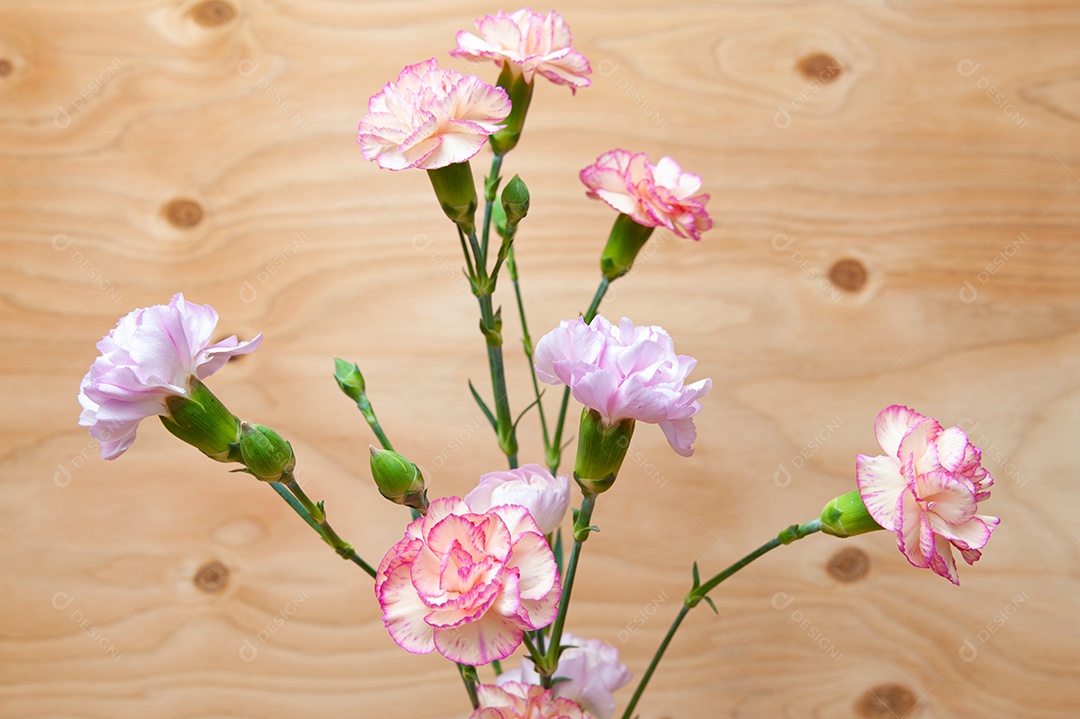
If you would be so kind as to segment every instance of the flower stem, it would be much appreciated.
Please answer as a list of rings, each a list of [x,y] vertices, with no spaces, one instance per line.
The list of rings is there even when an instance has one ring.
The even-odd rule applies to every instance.
[[[592,513],[595,507],[597,494],[584,494],[580,509],[575,513],[574,524],[574,540],[565,576],[563,580],[562,594],[557,615],[553,625],[550,641],[542,667],[538,665],[542,683],[545,688],[551,688],[561,649],[561,641],[582,546],[591,531],[596,531],[590,524]]]
[[[477,680],[475,667],[468,666],[457,662],[457,666],[471,703],[474,710],[479,707],[479,701],[476,688]]]
[[[564,390],[555,430],[552,441],[548,446],[547,456],[549,468],[552,474],[556,474],[561,459],[562,439],[571,391],[568,385]],[[593,299],[583,318],[586,324],[590,323],[596,316],[598,308],[610,285],[606,277],[602,277]]]
[[[802,525],[791,525],[782,531],[775,537],[713,577],[703,584],[698,584],[696,564],[694,568],[695,585],[688,594],[681,609],[655,653],[650,665],[642,677],[627,707],[622,715],[622,719],[630,719],[635,708],[672,639],[688,612],[706,598],[709,592],[729,577],[776,547],[790,543],[821,530],[821,522],[817,519]]]
[[[542,431],[545,456],[549,456],[551,444],[544,411],[541,399],[541,392],[534,365],[534,346],[529,333],[525,310],[519,284],[519,277],[516,262],[514,247],[511,246],[508,253],[507,265],[509,274],[512,281],[521,325],[523,346],[529,367],[533,387]]]
[[[489,175],[485,182],[485,209],[482,230],[481,248],[483,260],[485,267],[488,253],[489,237],[493,206],[496,197],[499,181],[499,174],[504,156],[503,154],[496,153],[493,157]]]
[[[320,535],[342,558],[352,561],[373,578],[376,576],[376,570],[358,555],[350,544],[341,538],[326,520],[325,513],[321,505],[315,503],[309,498],[296,481],[295,477],[290,474],[287,481],[272,483],[278,492]],[[288,499],[278,486],[283,486],[292,494],[299,506]]]

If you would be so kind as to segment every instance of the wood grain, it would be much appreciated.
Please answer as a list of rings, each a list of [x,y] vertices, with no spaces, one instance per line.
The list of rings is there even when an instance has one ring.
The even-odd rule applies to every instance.
[[[1080,10],[1072,3],[648,3],[599,0],[561,6],[595,72],[593,86],[575,95],[545,83],[537,89],[523,142],[503,171],[525,178],[534,200],[517,249],[535,336],[585,306],[597,281],[596,258],[613,216],[577,185],[577,170],[613,146],[673,157],[705,178],[717,227],[697,245],[658,232],[632,274],[616,283],[603,311],[665,326],[716,385],[700,418],[696,457],[676,458],[655,428],[641,427],[622,478],[594,515],[603,531],[587,544],[568,628],[615,643],[639,675],[689,587],[691,563],[714,573],[790,522],[810,519],[828,499],[853,487],[854,454],[876,451],[870,423],[880,407],[899,401],[970,430],[998,481],[988,510],[1005,518],[979,565],[961,568],[961,589],[908,565],[885,532],[845,542],[817,536],[764,558],[717,593],[720,614],[692,612],[639,708],[642,719],[709,717],[1075,717],[1080,709],[1080,564],[1075,436],[1080,420],[1080,74]],[[123,459],[106,464],[77,422],[76,391],[100,337],[129,309],[161,302],[177,291],[220,310],[222,335],[266,333],[263,348],[213,377],[213,388],[237,413],[275,427],[295,444],[301,476],[343,533],[373,562],[401,535],[403,515],[377,496],[366,470],[367,429],[331,380],[333,355],[359,360],[383,423],[401,449],[426,468],[433,496],[466,493],[479,474],[501,466],[492,435],[467,395],[467,378],[483,387],[486,370],[473,300],[462,285],[457,245],[421,173],[382,173],[361,158],[354,133],[367,99],[404,65],[430,56],[493,80],[494,68],[447,59],[455,32],[496,7],[476,3],[57,0],[48,3],[0,2],[0,387],[0,463],[0,717],[465,717],[467,704],[454,670],[439,658],[405,655],[385,634],[367,577],[339,560],[265,487],[208,462],[149,421]],[[529,387],[508,287],[503,288],[512,405],[526,405]],[[865,574],[855,579],[826,571],[833,554],[854,547]],[[540,459],[536,419],[522,423],[523,458]]]

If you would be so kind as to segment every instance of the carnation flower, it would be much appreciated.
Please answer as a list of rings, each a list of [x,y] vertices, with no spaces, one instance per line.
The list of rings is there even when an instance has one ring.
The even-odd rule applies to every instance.
[[[391,82],[369,100],[369,113],[360,121],[358,142],[366,159],[375,161],[382,169],[399,170],[408,168],[435,169],[466,161],[479,152],[489,135],[497,131],[511,110],[511,103],[504,90],[487,84],[477,77],[439,68],[435,58],[403,68],[396,82]]]
[[[568,699],[554,696],[553,690],[546,690],[539,686],[512,682],[506,682],[499,685],[480,685],[477,689],[479,705],[469,719],[591,719],[590,715],[583,711],[579,705]]]
[[[957,548],[966,562],[972,565],[979,557],[1000,518],[976,514],[979,502],[989,498],[993,479],[981,465],[981,451],[970,443],[965,433],[958,427],[943,429],[937,421],[904,406],[892,405],[879,412],[875,422],[875,435],[886,455],[873,457],[857,455],[857,481],[862,500],[874,521],[897,534],[899,548],[914,566],[929,569],[959,585],[952,547]]]
[[[436,650],[452,661],[475,666],[506,658],[521,644],[524,631],[542,628],[554,620],[562,590],[553,554],[543,534],[525,508],[512,505],[497,506],[484,513],[476,513],[458,497],[433,500],[426,515],[409,523],[404,538],[387,552],[376,574],[375,592],[383,611],[383,621],[394,641],[410,653],[424,654]]]
[[[490,59],[501,66],[508,67],[516,74],[522,75],[526,83],[532,83],[534,75],[538,73],[557,84],[568,85],[574,93],[578,87],[589,86],[591,69],[587,59],[572,47],[572,34],[561,15],[554,11],[543,14],[524,8],[508,14],[500,10],[496,15],[485,16],[475,21],[480,36],[464,31],[457,33],[458,47],[449,52],[452,56],[476,60]]]
[[[665,227],[679,236],[700,240],[701,232],[710,229],[713,223],[705,208],[709,195],[699,194],[703,180],[697,175],[683,171],[676,161],[666,156],[654,165],[649,163],[644,153],[633,154],[624,150],[616,149],[601,155],[596,162],[581,171],[580,178],[588,189],[587,196],[594,199],[600,199],[617,211],[629,216],[637,223],[645,227]]]
[[[560,643],[569,647],[561,654],[554,676],[553,692],[555,696],[573,700],[596,719],[610,719],[614,716],[615,708],[614,692],[629,682],[632,677],[626,666],[619,661],[619,651],[614,646],[597,639],[585,639],[564,631]],[[497,685],[502,686],[509,682],[521,682],[527,684],[540,684],[540,677],[531,661],[523,658],[520,669],[504,671],[497,679]]]
[[[156,415],[170,417],[169,397],[189,397],[192,391],[192,378],[203,379],[218,371],[231,357],[252,352],[261,342],[261,333],[248,342],[239,342],[234,335],[210,345],[219,316],[212,307],[187,302],[179,292],[167,304],[137,309],[120,319],[117,325],[96,345],[101,354],[94,362],[80,384],[79,401],[83,409],[78,424],[89,427],[91,436],[101,444],[101,456],[106,459],[116,459],[133,443],[140,420]]]
[[[702,409],[698,400],[708,393],[712,385],[711,379],[703,379],[688,385],[683,385],[697,361],[687,355],[676,355],[671,337],[664,329],[654,326],[637,326],[624,317],[617,328],[598,314],[588,326],[581,318],[565,321],[538,341],[535,353],[537,376],[543,383],[568,385],[575,399],[598,413],[604,425],[609,427],[627,419],[659,424],[674,451],[683,456],[691,456],[696,433],[693,417]]]
[[[464,500],[474,512],[483,513],[495,506],[509,504],[525,506],[543,533],[550,534],[558,528],[564,517],[570,502],[570,481],[568,475],[553,476],[547,469],[537,464],[526,464],[516,469],[489,473],[482,476],[477,487],[465,496]]]

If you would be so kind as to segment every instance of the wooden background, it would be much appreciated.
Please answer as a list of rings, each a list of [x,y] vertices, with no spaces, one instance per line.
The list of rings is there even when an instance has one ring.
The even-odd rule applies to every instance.
[[[654,427],[640,427],[622,478],[598,506],[568,628],[612,642],[639,676],[688,588],[691,563],[714,573],[792,521],[808,521],[829,498],[854,488],[854,454],[876,452],[871,420],[884,405],[901,402],[970,430],[998,483],[985,511],[1005,518],[979,565],[961,568],[962,588],[909,566],[885,532],[843,542],[819,535],[770,555],[717,592],[720,617],[703,608],[690,615],[639,710],[643,719],[710,717],[1075,717],[1080,711],[1080,562],[1075,438],[1080,421],[1080,73],[1080,10],[1074,2],[627,2],[601,0],[561,6],[594,70],[593,86],[576,94],[540,81],[522,144],[506,161],[531,186],[534,212],[523,225],[518,251],[534,335],[585,308],[598,277],[596,259],[614,213],[585,197],[576,172],[613,146],[674,158],[704,177],[717,227],[698,244],[658,232],[632,274],[616,284],[602,311],[666,327],[716,385],[700,417],[696,456],[677,458]],[[296,446],[300,475],[340,529],[373,562],[401,535],[404,513],[378,498],[367,472],[368,430],[331,379],[333,355],[360,361],[381,419],[397,446],[426,469],[433,497],[468,492],[479,474],[502,466],[492,435],[466,393],[467,378],[488,387],[474,301],[461,281],[459,248],[422,172],[386,173],[361,158],[354,131],[369,98],[404,65],[429,57],[494,81],[496,67],[448,59],[455,32],[498,7],[474,2],[24,0],[0,3],[0,310],[3,314],[0,503],[0,717],[465,717],[466,700],[455,671],[437,656],[407,656],[385,634],[367,576],[333,556],[269,489],[209,461],[149,421],[126,456],[106,464],[77,421],[76,386],[95,355],[94,343],[129,309],[164,302],[176,291],[220,310],[222,335],[266,333],[262,349],[214,376],[210,384],[237,414],[275,427]],[[502,288],[513,405],[522,408],[530,393],[508,286]],[[523,459],[541,459],[533,416],[523,423]]]

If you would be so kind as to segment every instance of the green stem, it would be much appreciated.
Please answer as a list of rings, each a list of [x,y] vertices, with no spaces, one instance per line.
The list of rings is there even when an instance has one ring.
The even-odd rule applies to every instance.
[[[574,540],[563,584],[558,612],[553,625],[549,644],[544,660],[543,672],[539,666],[542,684],[546,689],[552,686],[554,674],[558,664],[561,641],[582,546],[591,531],[591,517],[595,506],[597,494],[585,494],[580,508],[574,517]]]
[[[309,498],[296,481],[295,477],[287,474],[288,480],[276,484],[281,484],[291,492],[307,514],[306,521],[316,529],[324,540],[343,558],[352,561],[373,578],[376,576],[376,570],[358,555],[350,544],[341,538],[326,520],[325,512],[320,505],[315,503]],[[290,506],[297,507],[290,502]]]
[[[517,468],[517,444],[513,422],[509,406],[501,340],[495,345],[489,339],[487,347],[496,414],[497,432],[500,449],[506,454],[511,469]],[[486,294],[478,297],[481,313],[481,319],[485,327],[495,333],[495,320],[491,296]]]
[[[552,474],[556,474],[561,458],[562,439],[571,391],[568,385],[564,390],[553,439],[549,446],[548,457],[549,468]],[[586,324],[590,323],[595,317],[600,304],[610,285],[606,277],[602,277],[593,299],[583,318]]]
[[[479,707],[479,701],[476,689],[477,680],[475,678],[475,667],[471,667],[458,663],[457,666],[471,703],[474,710]]]
[[[498,187],[499,175],[504,155],[496,153],[493,157],[489,176],[485,182],[485,209],[483,222],[481,247],[484,265],[485,267],[488,254],[489,237],[493,206],[495,201]]]
[[[688,612],[702,601],[712,589],[737,572],[773,549],[800,539],[821,530],[821,521],[817,519],[802,525],[791,525],[775,537],[713,577],[703,584],[697,585],[697,568],[694,569],[695,585],[688,594],[681,609],[655,653],[650,665],[642,677],[627,707],[622,715],[622,719],[630,719],[637,704],[675,634]]]
[[[534,348],[528,328],[525,310],[519,284],[519,279],[514,248],[511,246],[508,253],[507,266],[513,285],[521,325],[523,346],[528,363],[541,425],[545,455],[549,455],[551,445],[544,411],[541,399],[541,392],[534,365]]]

